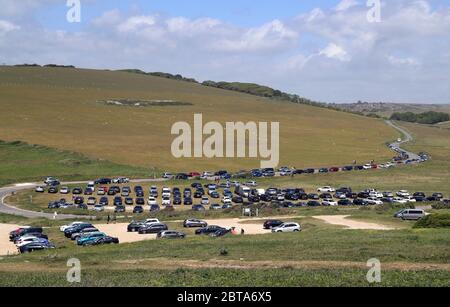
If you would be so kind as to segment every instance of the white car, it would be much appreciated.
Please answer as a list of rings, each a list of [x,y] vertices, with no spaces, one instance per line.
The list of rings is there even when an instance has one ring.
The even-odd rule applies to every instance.
[[[206,171],[199,177],[202,179],[207,179],[213,177],[214,177],[214,173],[212,172]]]
[[[409,201],[403,198],[397,197],[393,199],[393,202],[396,203],[403,204],[407,204],[408,202]]]
[[[225,195],[222,199],[222,203],[226,204],[230,204],[232,203],[232,199],[230,197],[226,196]]]
[[[164,187],[162,190],[162,197],[171,197],[171,192],[170,188]]]
[[[258,186],[257,182],[255,181],[249,181],[245,184],[248,186],[254,187]]]
[[[69,194],[70,191],[68,187],[63,187],[60,189],[60,193],[63,194]]]
[[[153,224],[158,223],[158,224],[160,223],[159,219],[153,218],[149,218],[151,219],[146,219],[144,222],[144,224]]]
[[[104,207],[105,206],[99,205],[98,204],[93,207],[93,211],[98,212],[103,212],[105,210]]]
[[[207,197],[202,197],[201,201],[201,205],[209,205],[209,198]]]
[[[275,233],[295,232],[300,232],[301,230],[301,226],[297,223],[283,223],[283,224],[277,227],[272,228],[272,232]]]
[[[162,178],[166,179],[170,179],[173,178],[173,174],[169,172],[165,172],[162,177]]]
[[[112,182],[116,184],[118,184],[129,183],[130,181],[130,179],[126,177],[120,177],[113,179],[113,181]]]
[[[370,164],[365,164],[363,167],[363,169],[367,170],[372,169],[372,165]]]
[[[45,192],[45,188],[41,186],[39,186],[35,188],[35,192],[40,193],[44,193]]]
[[[105,189],[101,188],[102,189],[98,189],[97,194],[98,196],[102,196],[106,195]]]
[[[147,202],[149,206],[156,205],[158,205],[157,201],[155,197],[149,197]]]
[[[407,202],[412,203],[418,202],[417,201],[413,196],[409,196],[404,198],[406,199],[404,200],[407,200]]]
[[[405,198],[410,196],[409,192],[405,190],[401,190],[399,191],[395,194],[399,197],[401,197]]]
[[[366,202],[371,205],[383,205],[383,201],[382,201],[375,197],[370,197],[364,200],[366,201]]]
[[[374,198],[383,198],[383,193],[376,191],[371,191],[373,192],[369,192],[369,197]]]
[[[169,206],[171,205],[171,201],[170,197],[163,197],[162,201],[162,205],[165,206]]]
[[[383,197],[391,198],[395,196],[394,195],[392,192],[387,191],[382,193],[383,195]]]
[[[277,197],[277,201],[284,201],[285,199],[285,195],[283,194],[278,194]]]
[[[317,191],[321,193],[332,193],[336,191],[335,189],[329,186],[325,186],[325,187],[318,188]]]
[[[17,247],[19,248],[28,244],[35,242],[44,242],[48,240],[46,240],[41,238],[33,237],[29,237],[25,238],[21,238],[16,244]]]
[[[338,203],[335,201],[331,199],[325,199],[322,203],[323,206],[338,206]]]
[[[67,225],[64,225],[60,227],[60,231],[63,232],[68,228],[72,227],[77,225],[84,224],[84,222],[74,221],[76,222],[73,222]]]
[[[59,181],[59,180],[53,177],[47,177],[44,181],[44,183],[48,185],[49,184],[55,181]]]

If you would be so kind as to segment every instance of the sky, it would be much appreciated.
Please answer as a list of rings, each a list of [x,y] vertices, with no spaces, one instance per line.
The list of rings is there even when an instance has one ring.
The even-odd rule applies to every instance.
[[[112,69],[137,68],[146,71],[160,71],[180,74],[200,80],[255,82],[319,101],[340,103],[358,101],[420,103],[450,103],[450,0],[257,0],[69,0],[0,0],[0,64],[36,63],[40,64],[55,63],[87,68]],[[69,22],[67,18],[68,2],[80,2],[80,22]],[[373,14],[380,3],[378,20]]]

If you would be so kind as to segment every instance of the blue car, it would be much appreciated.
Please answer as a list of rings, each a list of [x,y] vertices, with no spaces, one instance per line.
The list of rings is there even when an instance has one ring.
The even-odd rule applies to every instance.
[[[77,245],[82,246],[86,245],[100,238],[106,237],[106,234],[101,232],[95,232],[88,235],[80,237],[77,241]]]

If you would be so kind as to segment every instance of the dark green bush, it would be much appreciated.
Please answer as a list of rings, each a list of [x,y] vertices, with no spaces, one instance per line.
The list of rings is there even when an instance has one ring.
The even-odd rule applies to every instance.
[[[418,221],[414,226],[414,228],[450,228],[450,213],[441,213],[437,214],[432,214],[425,217]]]

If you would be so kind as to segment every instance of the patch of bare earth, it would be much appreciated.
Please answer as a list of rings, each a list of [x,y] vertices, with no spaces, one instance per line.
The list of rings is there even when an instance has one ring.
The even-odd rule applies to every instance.
[[[335,215],[333,216],[313,216],[313,218],[318,219],[330,224],[334,225],[343,226],[347,229],[362,230],[394,230],[397,228],[390,227],[382,224],[365,222],[361,221],[357,221],[349,219],[350,216],[340,215]]]

